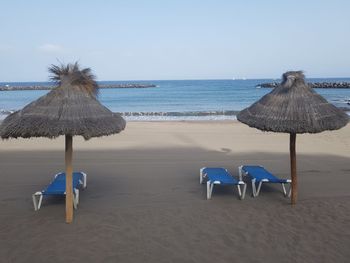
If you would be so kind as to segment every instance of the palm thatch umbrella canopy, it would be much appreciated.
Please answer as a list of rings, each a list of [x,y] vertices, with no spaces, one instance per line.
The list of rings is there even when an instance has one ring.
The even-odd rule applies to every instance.
[[[125,128],[125,120],[120,116],[113,113],[101,104],[97,99],[98,86],[89,68],[80,70],[79,66],[76,62],[75,64],[61,65],[60,66],[52,65],[48,70],[52,74],[51,79],[57,82],[58,86],[45,95],[34,101],[26,106],[21,110],[9,115],[3,122],[1,127],[0,134],[3,139],[21,137],[25,138],[34,137],[45,137],[54,138],[63,135],[71,135],[69,136],[81,135],[87,140],[93,137],[98,137],[118,133]]]
[[[120,116],[112,112],[101,104],[97,99],[98,86],[94,76],[89,68],[80,69],[78,63],[73,64],[63,65],[58,66],[53,65],[48,69],[51,74],[51,79],[57,83],[57,87],[51,90],[50,92],[29,104],[22,109],[8,116],[3,122],[0,127],[0,135],[3,139],[23,137],[21,138],[40,137],[56,138],[61,135],[65,135],[66,144],[66,220],[68,223],[72,222],[73,216],[72,181],[72,136],[81,135],[87,140],[93,137],[97,137],[119,133],[125,128],[126,124],[125,120]]]
[[[251,127],[257,128],[264,131],[290,133],[290,150],[291,166],[292,188],[292,204],[296,204],[297,194],[297,180],[296,171],[295,142],[297,133],[318,133],[327,130],[333,130],[340,129],[348,123],[349,119],[348,115],[328,102],[320,95],[306,84],[304,74],[300,71],[290,71],[283,74],[282,79],[282,83],[276,88],[249,107],[243,110],[237,115],[237,119]]]

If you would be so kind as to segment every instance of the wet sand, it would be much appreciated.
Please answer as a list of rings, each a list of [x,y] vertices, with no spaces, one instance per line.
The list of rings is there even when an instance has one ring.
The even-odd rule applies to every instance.
[[[297,164],[299,184],[299,198],[296,207],[291,207],[289,200],[283,197],[279,186],[271,185],[263,186],[259,198],[251,198],[251,186],[248,186],[246,200],[240,201],[230,187],[215,187],[212,200],[206,200],[205,186],[199,184],[199,168],[206,166],[225,166],[237,177],[240,164],[261,164],[280,177],[289,178],[288,135],[261,132],[236,122],[131,122],[122,134],[86,141],[80,138],[74,139],[74,170],[88,173],[88,188],[81,192],[79,209],[75,211],[73,224],[67,226],[64,219],[64,198],[46,198],[39,212],[34,212],[31,197],[33,193],[45,187],[53,175],[64,168],[64,138],[52,139],[9,140],[0,142],[0,257],[3,262],[128,262],[338,262],[348,262],[350,255],[350,125],[338,131],[297,136]]]

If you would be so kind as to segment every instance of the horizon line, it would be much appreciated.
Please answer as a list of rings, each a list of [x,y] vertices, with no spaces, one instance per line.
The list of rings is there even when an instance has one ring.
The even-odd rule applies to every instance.
[[[146,80],[148,79],[130,80],[125,79],[123,80],[95,80],[98,82],[111,82],[115,81],[122,82],[128,82],[147,81],[202,81],[209,80],[207,81],[214,80],[227,80],[236,81],[257,80],[281,80],[281,78],[205,78],[201,79],[197,78],[190,78],[186,79],[152,79]],[[0,81],[0,83],[29,83],[52,82],[51,80],[43,80],[39,81]],[[307,77],[304,79],[350,79],[350,77]]]

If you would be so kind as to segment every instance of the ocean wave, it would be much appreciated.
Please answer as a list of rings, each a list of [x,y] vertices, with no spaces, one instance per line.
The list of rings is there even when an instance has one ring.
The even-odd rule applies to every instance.
[[[165,116],[172,117],[187,117],[194,116],[192,117],[213,116],[236,116],[239,111],[231,110],[222,110],[220,111],[195,111],[175,112],[117,112],[120,114],[124,117],[129,117],[152,116],[156,116],[167,117]]]
[[[226,111],[220,110],[222,111],[196,111],[174,112],[118,112],[128,121],[209,121],[230,120],[235,120],[236,116],[239,111],[231,110]]]
[[[151,115],[147,116],[125,116],[124,118],[128,121],[221,121],[236,120],[236,116],[213,115],[209,116],[158,116]]]
[[[227,120],[235,120],[236,116],[239,111],[231,110],[223,110],[219,111],[196,111],[174,112],[115,112],[122,116],[129,121],[194,121]],[[14,110],[6,110],[2,109],[0,112],[0,120],[2,120],[8,115],[14,112]]]
[[[8,115],[15,112],[15,110],[0,109],[0,115]]]

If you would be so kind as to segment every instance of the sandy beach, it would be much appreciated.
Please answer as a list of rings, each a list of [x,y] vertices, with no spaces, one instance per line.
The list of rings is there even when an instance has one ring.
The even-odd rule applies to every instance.
[[[56,173],[64,169],[64,137],[56,139],[25,139],[0,141],[0,208],[0,262],[56,262],[231,262],[349,262],[350,254],[350,124],[341,130],[311,135],[297,135],[297,167],[299,183],[299,198],[296,207],[291,207],[289,200],[283,197],[279,185],[264,185],[259,198],[252,198],[250,184],[245,199],[241,202],[231,188],[221,187],[214,188],[212,200],[206,200],[206,187],[199,184],[199,171],[201,167],[225,167],[238,177],[238,166],[244,164],[260,164],[281,178],[289,178],[289,135],[262,132],[234,121],[221,122],[130,122],[121,134],[86,141],[74,136],[74,170],[88,173],[88,188],[81,192],[79,209],[75,211],[73,224],[66,225],[64,215],[64,198],[45,198],[41,209],[37,213],[33,209],[31,195],[45,187]]]

